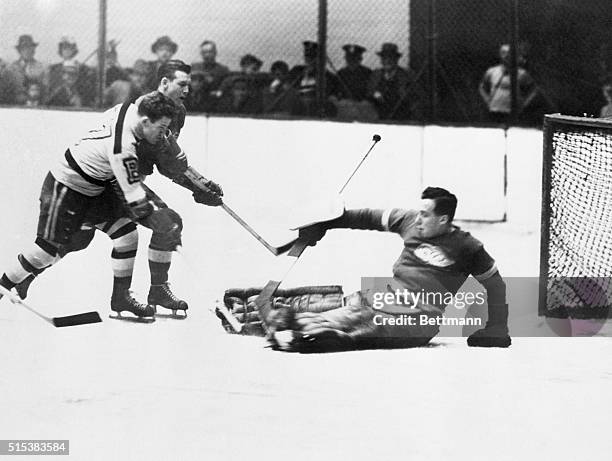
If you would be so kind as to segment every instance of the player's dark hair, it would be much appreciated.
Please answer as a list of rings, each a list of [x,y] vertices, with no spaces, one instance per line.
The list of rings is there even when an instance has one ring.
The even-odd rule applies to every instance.
[[[457,200],[456,196],[445,189],[437,187],[428,187],[422,192],[421,199],[431,199],[435,201],[434,213],[439,216],[446,215],[449,217],[449,222],[453,221],[457,205]]]
[[[176,59],[172,59],[162,64],[158,70],[157,75],[157,79],[159,83],[164,77],[170,80],[174,80],[176,77],[175,72],[180,71],[190,74],[191,72],[191,67],[183,61]]]
[[[163,117],[174,118],[174,117],[178,110],[176,103],[170,98],[157,91],[146,94],[138,105],[138,114],[147,117],[154,123]]]

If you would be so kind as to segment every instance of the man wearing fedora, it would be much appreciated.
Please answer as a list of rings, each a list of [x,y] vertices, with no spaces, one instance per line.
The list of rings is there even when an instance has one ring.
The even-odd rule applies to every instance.
[[[158,85],[158,81],[157,74],[160,67],[171,59],[176,53],[178,49],[178,45],[168,36],[161,36],[151,45],[151,52],[157,56],[157,60],[148,62],[149,68],[149,77],[147,81],[146,88],[147,91],[153,91],[157,89]]]
[[[63,61],[49,66],[48,81],[47,104],[55,104],[59,101],[71,101],[71,105],[75,105],[78,100],[78,105],[87,106],[91,106],[95,103],[96,89],[96,80],[94,71],[81,63],[75,58],[79,51],[76,41],[73,37],[63,36],[58,44],[58,53]],[[70,87],[70,95],[67,99],[65,95],[67,87]]]
[[[398,61],[402,55],[398,50],[398,46],[394,43],[383,43],[380,50],[376,53],[380,58],[381,62],[381,67],[373,71],[368,88],[368,92],[369,96],[375,105],[378,111],[380,119],[385,120],[405,120],[410,118],[410,105],[408,89],[412,82],[412,78],[409,72],[399,66]]]
[[[25,104],[27,97],[27,90],[30,84],[36,83],[42,86],[45,75],[46,69],[44,65],[35,59],[36,48],[39,44],[34,41],[31,35],[21,35],[15,48],[21,57],[8,66],[8,70],[14,79],[16,86],[15,100],[17,104]]]

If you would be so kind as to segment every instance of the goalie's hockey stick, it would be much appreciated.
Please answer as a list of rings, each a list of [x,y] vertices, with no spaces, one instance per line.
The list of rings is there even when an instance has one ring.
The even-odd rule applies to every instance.
[[[288,267],[283,271],[283,275],[277,280],[270,280],[255,300],[256,305],[264,326],[267,328],[267,320],[272,308],[272,299],[276,291],[286,277],[291,271],[308,245],[307,242],[298,238],[293,242],[287,256],[296,259],[288,261]],[[372,145],[340,189],[339,194],[343,192],[374,147],[381,139],[380,135],[376,134],[372,137],[373,143]]]
[[[42,319],[56,327],[60,327],[73,326],[94,323],[102,322],[99,313],[95,311],[60,317],[48,317],[42,314],[32,307],[27,304],[23,300],[13,293],[0,285],[0,293],[3,295],[8,297],[11,302],[22,306]]]

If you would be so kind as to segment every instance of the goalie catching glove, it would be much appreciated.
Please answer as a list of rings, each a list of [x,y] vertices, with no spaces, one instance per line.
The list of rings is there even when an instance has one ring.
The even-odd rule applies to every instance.
[[[290,289],[278,289],[272,301],[274,322],[281,329],[282,318],[285,313],[322,312],[342,307],[343,292],[341,286],[309,286]],[[216,314],[220,319],[225,330],[230,333],[261,336],[265,336],[266,332],[258,311],[255,301],[263,288],[235,289],[226,290],[223,301],[224,305],[216,308]],[[290,325],[282,325],[286,330]]]

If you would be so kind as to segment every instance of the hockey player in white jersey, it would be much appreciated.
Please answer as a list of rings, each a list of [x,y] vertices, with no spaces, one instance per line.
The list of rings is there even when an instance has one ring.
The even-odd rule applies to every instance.
[[[223,192],[220,186],[204,177],[188,165],[187,157],[176,141],[185,122],[185,109],[182,103],[189,91],[191,67],[180,60],[171,60],[160,67],[158,72],[159,86],[157,91],[173,100],[178,108],[170,123],[166,132],[155,144],[139,142],[135,149],[138,160],[138,173],[141,180],[152,174],[155,167],[163,175],[191,191],[196,202],[211,206],[221,206]],[[171,291],[168,276],[174,249],[180,241],[159,240],[159,235],[154,234],[149,244],[148,254],[151,283],[147,301],[152,306],[160,306],[172,311],[171,317],[184,318],[189,304],[178,297]],[[88,224],[82,227],[60,250],[59,254],[62,258],[66,253],[81,250],[87,247],[94,237],[96,228]],[[114,220],[108,217],[110,208],[93,210],[89,217],[93,224],[98,224],[97,229],[106,232],[113,224]],[[120,192],[107,185],[104,193],[108,198],[108,203],[112,203],[113,199],[119,203],[110,207],[113,212],[112,217],[117,217],[117,209],[124,208]],[[21,298],[25,299],[30,284],[41,271],[36,271],[14,287]],[[149,199],[159,208],[168,208],[163,200],[149,188],[142,184]],[[182,221],[176,213],[174,217],[182,226]],[[176,315],[176,311],[184,311],[180,317]],[[144,96],[135,101],[137,105]],[[137,233],[133,238],[137,243]]]
[[[31,275],[38,273],[58,261],[64,245],[68,244],[84,223],[92,222],[92,216],[99,219],[94,224],[110,236],[113,244],[112,263],[114,278],[110,309],[118,313],[128,311],[140,318],[153,318],[154,310],[152,306],[140,303],[131,296],[130,289],[137,243],[136,222],[152,229],[155,240],[169,247],[180,242],[181,226],[180,216],[169,208],[159,208],[148,196],[138,171],[137,146],[143,143],[156,144],[163,137],[177,111],[176,102],[160,93],[151,93],[140,100],[138,105],[127,103],[116,106],[104,113],[102,122],[67,149],[45,178],[40,195],[40,210],[36,240],[32,246],[18,255],[0,278],[0,284],[9,290]],[[120,207],[108,183],[114,180],[125,205]],[[104,223],[98,222],[101,215],[109,219]]]

